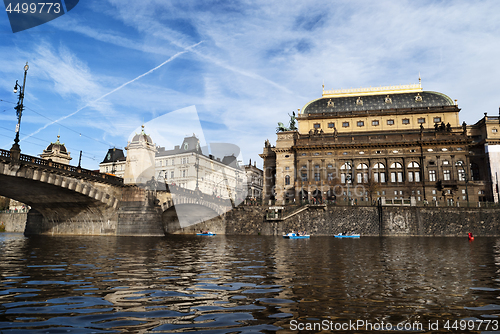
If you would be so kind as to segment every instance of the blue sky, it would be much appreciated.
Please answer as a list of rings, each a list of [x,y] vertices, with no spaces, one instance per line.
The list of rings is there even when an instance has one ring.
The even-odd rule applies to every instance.
[[[17,98],[12,89],[16,80],[22,80],[24,63],[29,62],[24,111],[21,126],[21,153],[37,155],[59,134],[73,156],[72,164],[77,165],[79,150],[83,151],[82,167],[96,169],[109,147],[126,147],[128,137],[144,122],[147,128],[172,111],[193,106],[198,113],[206,142],[227,142],[240,146],[245,163],[250,158],[262,165],[259,155],[266,139],[275,142],[275,129],[278,121],[288,122],[288,114],[320,96],[323,81],[326,89],[333,89],[417,83],[420,72],[424,90],[441,92],[458,101],[461,122],[476,123],[484,114],[497,115],[500,102],[498,91],[500,72],[499,60],[500,48],[500,4],[497,0],[483,1],[173,1],[82,0],[73,10],[49,23],[13,34],[6,13],[0,15],[0,148],[8,149],[12,146],[16,119],[14,108]],[[176,132],[192,135],[193,129],[187,124]]]

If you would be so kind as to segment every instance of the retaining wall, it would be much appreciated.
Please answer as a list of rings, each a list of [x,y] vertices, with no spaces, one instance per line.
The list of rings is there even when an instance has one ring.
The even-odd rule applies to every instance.
[[[16,232],[23,233],[25,229],[27,217],[27,213],[0,213],[0,222],[4,224],[5,228],[5,232]]]

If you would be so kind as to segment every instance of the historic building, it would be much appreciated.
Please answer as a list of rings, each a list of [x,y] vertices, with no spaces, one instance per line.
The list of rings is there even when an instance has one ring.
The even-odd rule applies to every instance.
[[[69,164],[72,159],[64,144],[59,141],[60,137],[58,134],[56,142],[52,143],[52,141],[45,150],[39,156],[44,159],[53,161],[53,162],[65,164]]]
[[[100,164],[100,172],[113,174],[124,178],[125,183],[145,183],[153,177],[158,181],[164,182],[192,190],[198,190],[203,193],[242,201],[247,195],[247,178],[250,177],[255,183],[253,187],[255,194],[260,193],[262,189],[262,171],[260,171],[260,192],[256,175],[258,168],[254,167],[250,168],[251,172],[247,176],[246,169],[241,168],[234,153],[222,156],[222,159],[210,154],[204,154],[196,135],[185,137],[181,145],[177,145],[171,150],[156,146],[150,136],[145,133],[143,128],[141,133],[134,136],[127,146],[128,153],[126,158],[122,149],[109,149],[104,159]],[[235,145],[214,144],[212,148],[218,148],[222,151],[230,149]]]
[[[372,203],[379,199],[383,202],[395,204],[442,203],[455,206],[459,202],[493,201],[493,186],[489,160],[492,152],[500,152],[497,148],[500,138],[495,130],[499,128],[498,118],[491,122],[488,117],[472,126],[460,124],[458,104],[449,97],[439,92],[423,91],[420,84],[355,89],[323,90],[322,97],[311,101],[304,106],[297,116],[298,130],[278,132],[275,147],[267,141],[261,156],[264,160],[264,200],[275,199],[279,202],[284,202],[306,199],[314,201],[335,200],[361,204]],[[495,136],[494,140],[487,138],[491,134]]]
[[[249,164],[244,166],[245,172],[247,179],[247,198],[254,200],[260,200],[262,196],[263,184],[263,171],[256,166],[256,161],[252,166],[252,162],[250,158]]]

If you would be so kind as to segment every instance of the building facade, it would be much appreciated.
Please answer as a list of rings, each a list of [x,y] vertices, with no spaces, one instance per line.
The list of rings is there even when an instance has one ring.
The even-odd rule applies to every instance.
[[[250,160],[248,165],[244,165],[244,168],[247,180],[247,199],[259,201],[262,199],[263,181],[263,171],[256,166],[256,161],[252,166],[252,161]]]
[[[459,108],[456,102],[444,94],[437,92],[424,91],[420,84],[328,91],[323,89],[323,96],[306,104],[297,116],[298,130],[278,132],[275,147],[267,141],[261,156],[264,160],[264,200],[274,199],[281,202],[301,200],[318,201],[342,201],[354,204],[372,204],[379,199],[385,203],[400,204],[418,203],[456,205],[461,202],[491,201],[493,197],[492,179],[485,147],[487,142],[490,153],[495,150],[490,146],[498,141],[487,139],[484,128],[490,126],[488,122],[469,126],[459,121]]]
[[[118,148],[109,149],[104,159],[99,166],[100,173],[109,173],[127,179],[134,179],[136,183],[144,183],[153,177],[158,181],[176,185],[191,190],[198,190],[203,193],[225,198],[231,198],[239,202],[247,197],[247,179],[246,168],[242,168],[234,155],[227,155],[221,159],[209,154],[205,155],[202,151],[198,138],[194,136],[185,137],[182,143],[169,150],[154,145],[153,140],[143,132],[135,136],[127,147],[128,154],[126,158],[124,152]],[[257,182],[258,167],[251,167],[250,179]],[[254,187],[256,194],[258,189],[257,183]],[[150,163],[152,154],[154,160]]]
[[[42,159],[50,160],[57,163],[67,164],[68,165],[72,159],[64,144],[59,141],[60,137],[58,134],[56,142],[51,142],[43,152],[43,153],[39,155]]]

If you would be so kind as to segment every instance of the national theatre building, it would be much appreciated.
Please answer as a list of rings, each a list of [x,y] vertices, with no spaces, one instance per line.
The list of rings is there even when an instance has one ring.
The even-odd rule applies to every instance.
[[[297,113],[297,130],[282,128],[278,133],[275,147],[267,141],[261,156],[264,161],[264,200],[274,199],[279,203],[302,200],[321,202],[326,200],[356,204],[372,204],[378,199],[387,204],[424,204],[453,205],[498,200],[496,170],[500,164],[500,152],[499,117],[485,115],[475,126],[459,122],[459,106],[451,98],[439,92],[423,91],[420,84],[355,89],[323,90],[322,97],[309,102]],[[294,128],[294,121],[290,120],[290,127]]]

